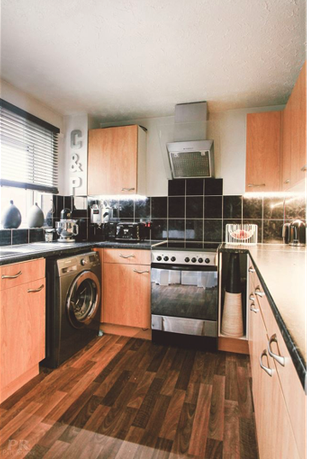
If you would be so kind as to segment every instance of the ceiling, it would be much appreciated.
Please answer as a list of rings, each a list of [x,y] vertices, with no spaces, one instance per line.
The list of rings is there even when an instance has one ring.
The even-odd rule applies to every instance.
[[[75,0],[2,0],[2,13],[1,75],[4,80],[35,97],[62,114],[86,112],[105,120],[172,115],[176,103],[208,100],[210,112],[228,109],[285,104],[306,56],[306,0]]]

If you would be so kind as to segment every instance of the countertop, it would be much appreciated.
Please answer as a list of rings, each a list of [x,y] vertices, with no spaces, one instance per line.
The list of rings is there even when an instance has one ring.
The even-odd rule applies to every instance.
[[[128,249],[126,248],[145,250],[150,250],[152,245],[158,241],[146,241],[137,243],[116,242],[107,241],[101,242],[85,242],[61,243],[57,242],[40,242],[28,244],[4,246],[0,246],[0,265],[2,265],[19,262],[42,257],[62,256],[84,252],[86,250],[90,250],[93,248],[119,248]]]
[[[220,251],[231,251],[243,253],[249,253],[257,273],[261,281],[262,287],[266,294],[279,327],[291,356],[301,381],[305,386],[306,374],[306,359],[307,361],[306,342],[306,247],[293,247],[282,244],[235,245],[223,244],[219,248]]]

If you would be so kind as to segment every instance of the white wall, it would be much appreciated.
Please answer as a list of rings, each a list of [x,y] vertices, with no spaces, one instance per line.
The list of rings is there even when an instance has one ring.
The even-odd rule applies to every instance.
[[[246,109],[232,110],[210,114],[207,124],[207,137],[214,140],[215,162],[215,177],[223,179],[223,190],[224,194],[235,195],[242,195],[245,191],[246,146],[246,117],[247,113],[279,110],[283,110],[284,106],[272,106]],[[100,127],[131,124],[138,124],[147,128],[147,196],[166,196],[168,189],[168,179],[170,176],[165,143],[168,141],[173,141],[174,116],[166,117],[132,119],[119,122],[100,123]]]
[[[59,190],[60,194],[64,194],[65,183],[67,179],[64,174],[64,159],[65,161],[63,138],[64,140],[64,121],[62,115],[51,109],[38,100],[26,93],[20,90],[3,80],[0,80],[0,86],[1,98],[8,102],[57,127],[60,129],[59,142]]]

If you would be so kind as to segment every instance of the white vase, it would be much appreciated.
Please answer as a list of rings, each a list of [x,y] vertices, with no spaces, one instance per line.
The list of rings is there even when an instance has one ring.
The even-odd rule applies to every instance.
[[[28,215],[28,224],[29,228],[37,228],[42,227],[42,226],[44,222],[44,215],[41,209],[36,202],[29,210]]]

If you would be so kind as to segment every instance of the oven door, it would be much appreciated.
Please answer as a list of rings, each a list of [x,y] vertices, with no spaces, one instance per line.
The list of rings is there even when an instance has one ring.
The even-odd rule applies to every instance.
[[[218,275],[216,267],[199,267],[175,266],[157,265],[153,264],[151,271],[151,301],[152,329],[157,330],[184,334],[217,337],[218,298]]]

